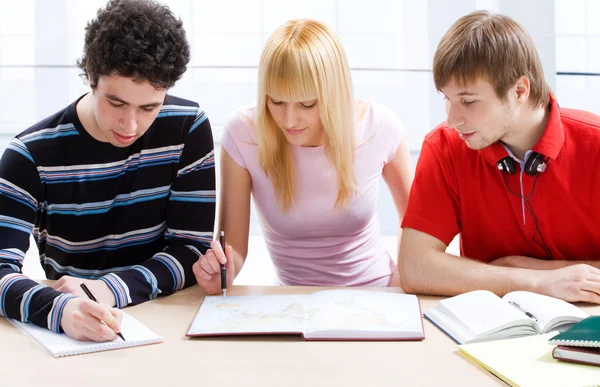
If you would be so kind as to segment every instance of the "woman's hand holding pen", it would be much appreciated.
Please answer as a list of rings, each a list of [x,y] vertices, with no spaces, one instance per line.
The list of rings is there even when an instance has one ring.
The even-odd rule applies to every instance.
[[[206,251],[205,255],[201,256],[197,262],[192,267],[194,274],[199,285],[210,295],[217,294],[221,294],[221,285],[220,276],[222,263],[226,265],[227,279],[227,284],[228,288],[232,284],[236,271],[231,246],[226,246],[225,253],[222,248],[219,241],[211,241],[211,248]]]
[[[118,337],[116,332],[120,332],[121,327],[122,313],[120,310],[92,301],[82,297],[77,297],[69,300],[64,307],[60,325],[67,335],[77,340],[89,340],[97,342],[112,341]]]

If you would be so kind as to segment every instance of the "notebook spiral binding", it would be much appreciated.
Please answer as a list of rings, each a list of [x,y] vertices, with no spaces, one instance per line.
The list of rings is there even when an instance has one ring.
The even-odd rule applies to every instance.
[[[553,345],[571,346],[576,347],[600,347],[600,340],[549,340],[549,343]]]

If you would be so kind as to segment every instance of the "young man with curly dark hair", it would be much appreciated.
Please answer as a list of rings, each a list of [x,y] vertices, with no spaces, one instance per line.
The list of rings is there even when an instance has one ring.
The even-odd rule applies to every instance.
[[[78,63],[92,90],[62,110],[34,125],[14,138],[0,160],[0,314],[84,340],[103,341],[115,339],[120,330],[121,308],[171,293],[196,283],[191,266],[207,248],[212,238],[215,210],[214,148],[209,120],[196,103],[168,95],[167,91],[183,75],[190,58],[190,51],[182,24],[167,7],[150,0],[111,0],[87,26],[83,56]],[[20,272],[32,232],[39,249],[41,263],[48,278],[58,280],[47,288],[29,279]],[[90,301],[79,287],[83,281],[99,299],[99,304]]]

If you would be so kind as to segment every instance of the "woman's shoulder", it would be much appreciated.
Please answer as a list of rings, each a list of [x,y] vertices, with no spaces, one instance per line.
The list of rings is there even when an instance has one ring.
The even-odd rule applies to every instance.
[[[357,127],[358,131],[357,135],[359,139],[367,140],[370,138],[382,136],[386,137],[393,133],[399,133],[403,136],[403,130],[402,125],[396,113],[390,108],[385,105],[372,100],[359,100],[357,103],[357,112],[358,122]]]
[[[231,136],[238,141],[255,141],[256,119],[256,109],[255,105],[245,105],[231,112],[227,118],[223,130],[223,137]]]

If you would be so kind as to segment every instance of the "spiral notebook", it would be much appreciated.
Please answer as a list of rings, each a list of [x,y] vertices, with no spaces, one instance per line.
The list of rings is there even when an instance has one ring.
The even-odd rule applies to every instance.
[[[147,327],[131,316],[124,312],[121,327],[121,332],[126,339],[126,342],[119,338],[110,342],[100,343],[89,341],[79,341],[71,338],[65,334],[59,334],[44,328],[39,327],[33,324],[25,323],[12,319],[7,319],[13,324],[19,328],[50,353],[54,357],[59,357],[83,354],[138,346],[159,343],[163,342],[163,338],[152,331]]]
[[[591,347],[600,348],[600,316],[591,316],[574,325],[567,330],[549,340],[549,343],[553,345],[571,346],[580,347]]]

